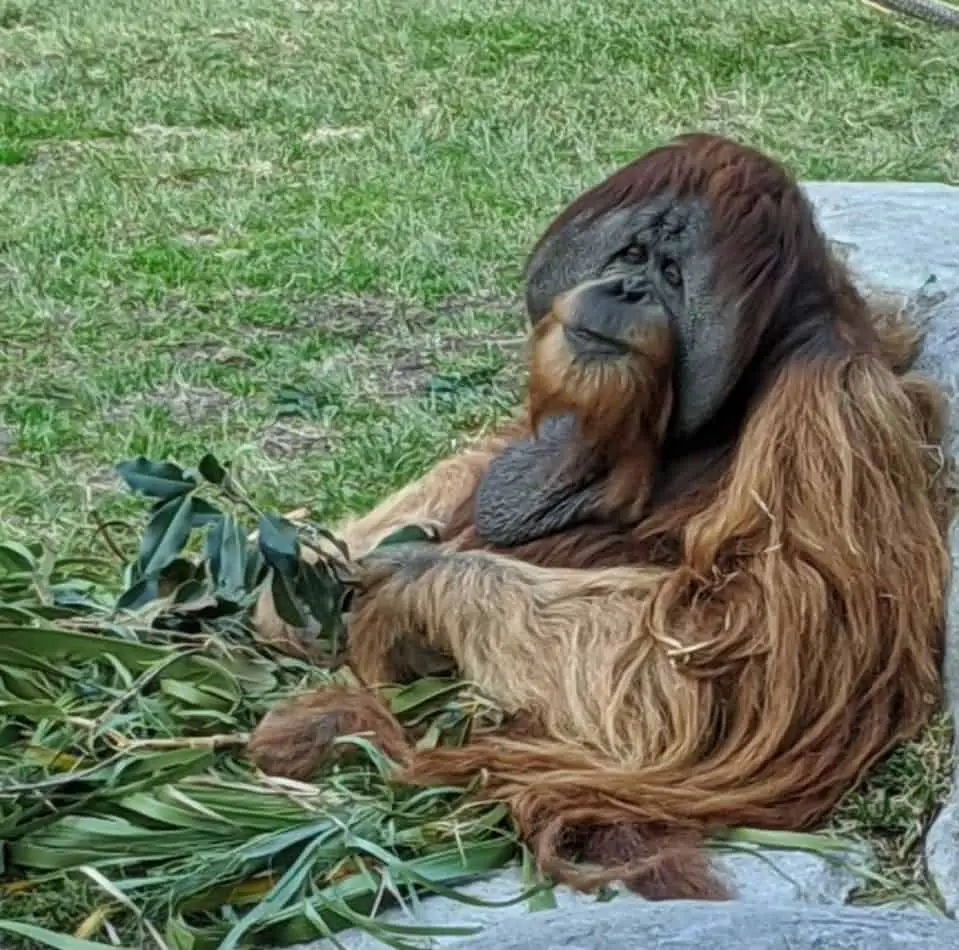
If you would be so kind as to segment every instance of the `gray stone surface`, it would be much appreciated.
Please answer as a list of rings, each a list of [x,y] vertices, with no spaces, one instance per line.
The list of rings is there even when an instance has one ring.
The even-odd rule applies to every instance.
[[[959,292],[956,288],[956,277],[959,270],[959,207],[953,218],[956,261],[953,268],[953,287],[933,309],[921,369],[935,376],[950,388],[952,432],[950,454],[956,458],[959,436],[959,316]],[[927,834],[925,848],[927,868],[939,891],[949,914],[959,917],[959,764],[953,778],[952,794]],[[952,560],[952,580],[947,602],[947,649],[944,667],[944,682],[958,739],[959,735],[959,521],[953,521],[950,533]]]
[[[764,851],[759,855],[744,853],[724,854],[717,858],[716,865],[735,891],[738,901],[758,905],[800,903],[840,906],[861,881],[851,865],[854,860],[868,867],[866,855],[849,855],[850,864],[830,863],[812,854]],[[521,922],[532,916],[526,902],[497,907],[473,907],[439,896],[421,899],[416,906],[391,906],[378,916],[381,921],[397,926],[458,927],[476,927],[484,930],[501,922]],[[518,868],[513,867],[460,887],[461,893],[488,902],[508,902],[524,892],[524,886]],[[579,894],[565,887],[556,887],[553,894],[557,910],[576,911],[601,906],[594,896]],[[347,950],[381,950],[382,944],[358,930],[339,936]],[[652,905],[619,888],[611,903],[641,908]],[[432,939],[431,946],[462,945],[464,936],[439,936]],[[316,950],[333,945],[321,943],[315,945]]]
[[[843,862],[831,861],[807,852],[773,851],[762,849],[755,854],[739,853],[718,855],[713,863],[732,886],[737,900],[752,903],[775,904],[791,902],[814,904],[840,904],[846,902],[855,888],[863,884],[863,875],[855,873],[857,868],[868,869],[872,867],[871,855],[850,853]]]
[[[827,235],[841,245],[848,263],[866,286],[882,291],[901,292],[911,297],[927,329],[923,350],[916,369],[937,379],[951,395],[949,455],[959,455],[959,188],[937,185],[815,183],[807,186]],[[957,770],[952,795],[926,837],[925,848],[927,867],[951,916],[959,915],[959,774]],[[953,523],[951,534],[953,578],[947,600],[947,649],[944,672],[945,688],[954,720],[959,723],[959,579],[959,524]]]
[[[671,902],[647,905],[638,911],[613,903],[567,912],[542,912],[518,921],[503,921],[480,936],[460,943],[460,950],[659,950],[857,950],[957,950],[959,946],[959,924],[925,915],[894,911],[871,911],[848,907],[810,908],[799,905],[760,905]]]
[[[701,950],[705,940],[716,950],[884,950],[959,950],[959,924],[928,914],[842,907],[857,881],[853,871],[805,853],[762,852],[761,856],[738,854],[721,856],[717,861],[736,887],[736,899],[726,904],[650,903],[623,893],[607,904],[560,887],[554,892],[558,910],[530,913],[525,904],[496,908],[470,907],[440,898],[425,898],[414,907],[390,908],[381,917],[392,923],[482,927],[482,937],[440,937],[435,944],[457,943],[457,950],[488,948],[599,950],[654,947],[658,950]],[[953,396],[950,453],[959,449],[959,188],[931,184],[811,183],[806,186],[827,236],[838,245],[865,289],[905,295],[921,314],[928,334],[918,369],[935,376]],[[927,865],[951,915],[959,915],[959,773],[954,790],[926,840]],[[947,615],[946,689],[953,715],[959,722],[959,584],[951,583]],[[487,900],[506,901],[523,890],[516,870],[510,869],[462,888],[465,893]],[[371,950],[382,945],[354,931],[339,936],[347,950]],[[959,524],[952,525],[954,582],[959,568]],[[313,945],[317,949],[331,945],[323,941]]]

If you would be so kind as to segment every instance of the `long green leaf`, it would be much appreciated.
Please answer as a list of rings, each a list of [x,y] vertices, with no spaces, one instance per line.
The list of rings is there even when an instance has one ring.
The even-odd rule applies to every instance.
[[[269,918],[271,914],[286,907],[295,896],[301,892],[311,872],[317,855],[326,842],[326,836],[318,836],[303,850],[296,860],[252,911],[234,925],[221,943],[220,950],[235,950],[246,933],[255,928],[258,923]]]
[[[154,462],[140,456],[135,459],[121,462],[116,467],[117,473],[126,483],[131,490],[144,496],[160,499],[168,499],[183,495],[193,490],[196,486],[195,481],[187,478],[182,468],[171,462]]]
[[[295,526],[285,519],[277,516],[264,515],[259,518],[259,547],[267,561],[279,574],[291,579],[296,576],[299,565],[300,547]]]
[[[137,569],[140,577],[155,577],[177,557],[186,543],[193,527],[193,498],[189,495],[179,495],[171,497],[157,508],[144,533],[137,559]]]
[[[220,485],[227,479],[228,475],[226,468],[218,461],[214,455],[208,453],[201,458],[197,467],[200,474],[208,481],[216,485]]]
[[[0,919],[0,932],[27,938],[35,942],[40,946],[49,947],[53,950],[134,950],[128,947],[91,941],[57,933],[31,924],[3,919]]]
[[[239,599],[244,595],[247,563],[246,553],[247,545],[241,525],[233,517],[223,516],[212,524],[205,541],[205,551],[212,579],[218,595],[231,599]]]
[[[0,543],[0,572],[7,573],[20,573],[29,577],[36,568],[36,559],[33,553],[25,545],[11,541]]]
[[[278,616],[286,623],[296,628],[308,628],[310,619],[301,607],[295,593],[294,585],[288,576],[272,567],[270,587],[274,603]]]

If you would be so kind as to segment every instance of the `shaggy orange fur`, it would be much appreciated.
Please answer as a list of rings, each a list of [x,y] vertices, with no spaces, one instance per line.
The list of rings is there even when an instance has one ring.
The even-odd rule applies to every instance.
[[[360,558],[388,533],[406,522],[432,522],[442,533],[437,552],[415,567],[371,558],[349,621],[350,665],[369,687],[412,673],[396,660],[405,648],[439,651],[515,720],[458,748],[414,750],[371,693],[307,695],[261,722],[250,745],[251,757],[268,771],[307,777],[322,759],[329,723],[372,730],[398,764],[397,780],[417,784],[483,779],[482,796],[506,802],[543,868],[557,879],[585,889],[617,878],[649,897],[723,897],[699,844],[709,831],[734,825],[797,829],[815,824],[890,746],[916,735],[939,700],[944,592],[949,565],[941,458],[942,400],[932,385],[907,373],[917,338],[904,320],[866,305],[804,211],[790,179],[769,161],[734,144],[707,136],[688,138],[643,158],[572,207],[598,209],[671,189],[709,198],[722,293],[738,301],[741,328],[758,327],[767,308],[800,307],[809,294],[826,303],[814,333],[788,352],[771,355],[728,445],[703,457],[689,448],[691,476],[678,464],[673,482],[651,493],[669,410],[669,349],[660,338],[637,345],[632,375],[563,382],[575,370],[555,331],[562,305],[533,332],[528,417],[561,408],[579,412],[584,432],[614,463],[608,510],[628,515],[504,550],[491,549],[470,528],[470,501],[488,460],[530,426],[524,421],[449,460],[368,514],[339,528],[353,555]],[[268,639],[288,636],[266,593],[258,606],[257,625]],[[761,351],[763,340],[742,338],[743,353]]]

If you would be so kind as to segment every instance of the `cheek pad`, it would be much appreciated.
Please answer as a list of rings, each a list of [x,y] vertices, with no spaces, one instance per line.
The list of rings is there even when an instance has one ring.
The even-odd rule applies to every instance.
[[[709,420],[718,410],[730,388],[733,371],[735,329],[724,308],[702,281],[687,292],[684,309],[676,318],[677,405],[675,426],[679,434],[689,434]]]

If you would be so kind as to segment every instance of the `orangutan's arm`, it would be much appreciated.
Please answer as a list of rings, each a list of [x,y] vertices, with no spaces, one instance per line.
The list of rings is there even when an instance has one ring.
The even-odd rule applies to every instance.
[[[616,568],[589,570],[538,567],[503,555],[480,551],[456,552],[418,543],[375,554],[366,563],[367,574],[348,623],[351,667],[369,685],[403,679],[418,672],[404,663],[412,651],[431,649],[449,656],[463,676],[485,689],[506,707],[530,711],[547,697],[588,691],[570,681],[590,667],[572,659],[593,654],[608,656],[618,641],[625,645],[633,636],[644,596],[661,573],[655,570]]]
[[[444,527],[455,511],[469,498],[492,457],[504,448],[513,432],[513,427],[508,426],[502,431],[479,441],[461,453],[442,460],[422,477],[389,496],[365,515],[352,517],[334,527],[331,533],[345,544],[351,559],[362,558],[374,548],[388,535],[399,528],[412,523],[439,528]],[[252,623],[260,638],[295,655],[303,655],[299,633],[278,616],[270,587],[264,587],[253,611]],[[301,556],[310,563],[315,562],[318,556],[312,549],[304,547]]]
[[[453,514],[473,493],[490,460],[508,444],[509,433],[497,433],[478,442],[459,454],[443,459],[423,476],[383,500],[365,515],[349,518],[334,528],[332,532],[346,544],[352,559],[362,558],[374,548],[388,535],[402,526],[414,523],[442,529]]]

